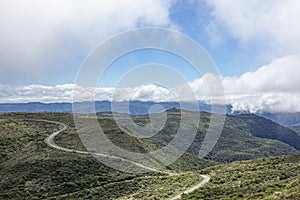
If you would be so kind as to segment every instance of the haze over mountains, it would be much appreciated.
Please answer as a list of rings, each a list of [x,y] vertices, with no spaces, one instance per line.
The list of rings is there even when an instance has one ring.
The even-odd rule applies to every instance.
[[[181,104],[177,102],[164,102],[142,101],[116,102],[105,101],[97,101],[91,103],[89,102],[79,102],[74,104],[80,106],[82,114],[92,113],[93,111],[100,112],[126,112],[133,115],[143,115],[151,113],[150,107],[154,105],[160,105],[163,107],[157,109],[156,112],[161,112],[168,109],[175,108],[182,108],[186,110],[190,110],[192,108],[192,104],[187,102]],[[72,103],[49,103],[32,102],[28,103],[0,103],[0,112],[72,112]],[[211,111],[211,105],[206,104],[198,101],[200,111],[204,111],[209,112]],[[226,113],[230,113],[230,106],[226,106]],[[90,106],[95,104],[95,110]]]
[[[142,101],[116,102],[104,101],[95,101],[95,111],[91,103],[87,102],[82,102],[76,103],[81,109],[82,114],[97,112],[113,112],[128,113],[134,115],[140,115],[151,114],[151,112],[161,112],[165,110],[173,108],[189,110],[193,110],[193,106],[187,102],[181,104],[181,105],[177,102],[164,102]],[[72,113],[72,103],[51,103],[32,102],[28,103],[0,103],[0,112],[65,112]],[[255,113],[258,115],[271,120],[284,126],[294,126],[299,125],[300,121],[300,113]],[[232,112],[232,108],[231,105],[225,105],[224,108],[224,113],[232,115],[243,114],[251,114],[248,112]],[[210,112],[212,111],[212,106],[199,101],[199,111]],[[162,107],[157,107],[153,110],[149,109],[154,105],[159,105]]]

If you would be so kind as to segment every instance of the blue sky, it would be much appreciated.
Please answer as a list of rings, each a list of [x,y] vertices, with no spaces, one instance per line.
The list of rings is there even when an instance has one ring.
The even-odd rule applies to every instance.
[[[149,64],[153,63],[153,65],[158,64],[165,65],[177,71],[187,80],[193,80],[199,78],[199,73],[195,70],[193,66],[183,59],[176,55],[166,51],[151,49],[143,49],[145,50],[140,50],[129,53],[121,57],[112,63],[101,78],[101,81],[98,86],[107,87],[116,85],[120,78],[125,74],[136,67],[141,66],[139,65]],[[146,79],[146,77],[136,77],[133,81],[126,86],[135,86],[135,80],[139,78]],[[164,77],[167,78],[169,77]]]
[[[263,46],[258,43],[249,43],[245,44],[238,39],[229,34],[225,27],[219,26],[217,30],[216,29],[218,35],[212,35],[208,29],[210,24],[214,19],[213,8],[208,2],[203,0],[195,1],[183,1],[181,0],[174,4],[170,11],[170,19],[180,26],[180,31],[181,31],[194,39],[203,46],[218,66],[220,71],[223,76],[238,76],[248,71],[253,71],[265,64],[271,61],[271,57],[268,56]],[[228,6],[231,6],[229,2]]]
[[[50,102],[63,101],[71,101],[72,88],[81,65],[91,51],[102,42],[114,35],[137,28],[156,27],[167,28],[181,32],[201,44],[211,57],[218,67],[225,90],[228,102],[241,110],[250,110],[254,112],[265,110],[277,112],[284,111],[300,111],[299,101],[300,95],[299,80],[296,75],[300,73],[300,38],[300,26],[298,20],[300,16],[300,3],[296,0],[268,0],[264,1],[256,0],[249,1],[229,0],[151,0],[147,1],[129,0],[122,0],[103,1],[89,0],[85,1],[59,0],[46,1],[32,0],[19,1],[15,0],[2,0],[0,4],[0,102],[17,102],[40,101]],[[112,94],[112,89],[122,75],[136,66],[151,63],[156,63],[170,66],[184,76],[195,91],[202,92],[198,99],[205,100],[204,79],[212,76],[203,74],[197,74],[188,63],[172,54],[156,50],[142,50],[125,55],[112,64],[101,79],[99,93],[100,99],[110,99]],[[139,90],[149,90],[149,99],[156,95],[155,100],[165,100],[158,96],[165,90],[152,85],[141,88],[135,88],[125,92],[139,98],[139,91],[135,94],[130,92]],[[138,79],[148,78],[146,74],[141,74]]]

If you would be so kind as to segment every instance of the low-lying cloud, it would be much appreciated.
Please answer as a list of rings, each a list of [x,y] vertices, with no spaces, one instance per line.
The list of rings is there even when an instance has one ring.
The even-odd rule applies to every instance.
[[[266,112],[300,112],[300,91],[299,87],[300,83],[298,76],[300,72],[300,55],[292,55],[277,59],[267,65],[261,67],[253,72],[249,72],[237,77],[222,77],[222,83],[224,88],[226,103],[232,105],[232,111],[249,111],[253,113]],[[77,99],[81,101],[85,101],[87,97],[94,96],[96,100],[125,101],[131,100],[152,101],[160,102],[165,101],[176,101],[176,97],[174,93],[182,97],[181,100],[191,100],[190,93],[185,93],[184,86],[173,88],[166,88],[162,86],[154,84],[146,84],[135,87],[117,88],[85,88],[72,84],[63,84],[65,85],[48,86],[38,85],[20,86],[0,85],[0,102],[58,102],[72,102],[73,92],[75,86]],[[196,95],[197,99],[205,102],[210,103],[212,99],[209,88],[214,86],[214,81],[218,80],[214,74],[206,74],[200,78],[188,83]],[[208,81],[211,85],[206,84]]]
[[[300,81],[299,77],[300,71],[300,55],[291,55],[274,60],[269,64],[261,67],[253,72],[249,72],[237,77],[223,77],[222,81],[225,93],[227,104],[232,104],[232,111],[248,111],[252,113],[269,112],[275,113],[282,112],[300,112]],[[202,77],[192,82],[191,87],[199,93],[198,99],[205,101],[210,99],[208,90],[205,91],[205,79],[213,79],[213,75],[207,74]]]
[[[233,105],[233,110],[238,111],[265,112],[300,112],[300,81],[299,77],[300,71],[300,55],[292,55],[281,58],[275,60],[271,63],[258,69],[254,72],[248,72],[239,77],[228,77],[223,79],[223,84],[226,90],[227,98],[229,102]]]

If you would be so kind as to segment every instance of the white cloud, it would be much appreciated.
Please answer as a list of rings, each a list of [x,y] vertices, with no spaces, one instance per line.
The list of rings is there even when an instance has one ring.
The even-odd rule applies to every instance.
[[[244,43],[252,43],[254,42],[262,46],[262,48],[266,48],[266,45],[276,53],[283,55],[294,54],[300,52],[300,41],[299,43],[300,27],[299,21],[300,15],[300,2],[297,0],[268,0],[264,1],[258,0],[245,1],[233,0],[209,0],[208,3],[213,9],[212,15],[214,19],[210,23],[208,27],[212,34],[212,35],[223,34],[219,31],[223,28],[228,34]],[[218,38],[223,36],[217,35]]]
[[[172,95],[171,91],[166,88],[152,84],[146,84],[148,85],[143,85],[134,89],[131,99],[136,100],[147,101],[147,100],[159,102],[160,101],[172,101],[176,100],[175,96]]]
[[[0,67],[1,71],[0,78],[2,82],[13,83],[18,78],[35,82],[35,79],[42,79],[41,75],[48,76],[53,71],[61,71],[62,66],[65,71],[74,67],[75,60],[86,55],[93,47],[110,35],[120,31],[145,25],[164,26],[170,26],[169,14],[168,10],[171,4],[171,0],[159,1],[161,0],[149,0],[145,1],[133,0],[114,0],[106,1],[88,0],[84,1],[78,0],[49,0],[45,1],[35,0],[17,1],[19,0],[1,0],[0,5]]]
[[[91,97],[96,100],[100,100],[127,101],[131,100],[150,101],[173,101],[176,99],[168,89],[154,84],[150,84],[142,85],[138,87],[118,88],[119,89],[111,88],[106,88],[80,87],[74,84],[67,84],[52,86],[36,85],[20,86],[0,85],[0,103],[11,103],[34,102],[44,102],[48,103],[53,102],[72,102],[74,91],[76,95],[76,101],[86,101],[91,99]]]
[[[234,0],[209,0],[208,4],[212,9],[211,16],[214,18],[209,23],[207,28],[213,40],[227,39],[228,36],[237,39],[244,48],[255,48],[259,57],[270,57],[274,60],[269,64],[261,67],[255,71],[246,73],[238,77],[224,77],[222,81],[226,92],[227,102],[233,105],[233,111],[269,112],[300,112],[300,81],[299,77],[300,69],[300,25],[298,21],[300,17],[300,2],[297,0],[288,0],[284,1],[278,0],[267,0],[263,1],[259,0],[244,1]]]
[[[254,72],[249,72],[239,77],[224,78],[223,82],[229,102],[233,105],[233,110],[248,110],[252,112],[300,112],[300,87],[299,89],[300,81],[299,77],[300,71],[300,55],[291,55],[293,56],[288,56],[277,59],[267,65],[263,66]]]
[[[300,71],[300,55],[292,55],[277,59],[273,61],[269,64],[261,67],[254,72],[250,72],[246,73],[239,77],[229,77],[224,79],[225,88],[228,88],[228,93],[239,93],[244,89],[250,93],[254,93],[274,92],[300,92],[299,89],[300,81],[299,77]]]
[[[242,96],[235,97],[235,99],[233,96],[231,100],[232,104],[232,111],[235,112],[241,112],[245,111],[253,113],[261,113],[265,112],[276,113],[286,112],[291,113],[299,112],[300,110],[299,102],[300,100],[300,93],[267,93],[263,94],[254,94],[246,96],[240,97]]]
[[[227,104],[231,104],[233,106],[232,111],[249,111],[253,113],[262,112],[300,112],[300,88],[299,90],[300,81],[299,77],[300,71],[300,55],[293,55],[280,58],[275,60],[269,64],[261,67],[253,72],[248,72],[238,77],[223,77],[222,82],[225,92]],[[209,89],[205,84],[205,80],[211,80],[209,86],[218,85],[212,81],[215,81],[212,74],[207,74],[202,77],[190,83],[191,86],[198,95],[198,99],[208,102],[211,100]]]
[[[1,102],[34,102],[38,101],[45,102],[52,102],[59,101],[57,102],[69,101],[70,99],[70,95],[69,91],[72,91],[74,85],[70,84],[66,84],[64,85],[52,86],[34,85],[22,86],[18,86],[0,85],[0,92],[1,90],[0,96]]]
[[[173,101],[177,99],[184,100],[189,100],[194,99],[189,95],[196,95],[197,99],[208,103],[213,102],[218,103],[219,96],[211,98],[209,89],[213,88],[214,90],[221,80],[224,87],[226,98],[226,103],[232,105],[232,111],[249,111],[253,113],[264,112],[300,112],[300,80],[298,77],[300,73],[300,55],[293,55],[280,58],[275,60],[269,64],[261,67],[253,72],[248,72],[238,77],[224,77],[220,79],[215,74],[206,74],[200,78],[188,83],[195,93],[190,94],[187,84],[176,88],[167,88],[154,84],[147,84],[136,87],[118,88],[117,90],[114,88],[83,88],[72,84],[68,84],[52,86],[35,85],[23,86],[18,86],[0,85],[0,102],[30,102],[34,101],[49,102],[72,102],[73,88],[76,87],[77,101],[86,101],[90,97],[100,100],[129,101],[128,100],[154,101],[158,102],[165,101]]]

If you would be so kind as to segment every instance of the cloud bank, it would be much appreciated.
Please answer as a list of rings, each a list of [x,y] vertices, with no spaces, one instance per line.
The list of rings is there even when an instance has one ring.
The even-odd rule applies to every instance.
[[[279,112],[300,112],[300,80],[298,76],[300,73],[300,55],[293,55],[274,60],[269,64],[261,67],[256,71],[246,73],[238,77],[222,77],[222,83],[224,87],[226,103],[232,105],[232,111],[249,111],[253,113],[266,112],[278,113]],[[79,100],[84,101],[87,97],[94,96],[96,100],[102,100],[125,101],[131,100],[152,101],[160,102],[165,101],[177,101],[176,97],[174,96],[174,92],[182,96],[185,101],[191,99],[185,91],[183,86],[176,88],[167,88],[154,84],[148,84],[135,87],[117,88],[84,88],[71,84],[63,84],[65,85],[47,86],[39,85],[19,86],[0,85],[0,102],[30,102],[34,101],[47,102],[72,102],[73,89],[76,87],[76,91],[79,96]],[[200,78],[188,83],[196,95],[197,99],[205,102],[210,103],[212,99],[210,95],[209,86],[205,83],[209,82],[214,85],[214,81],[218,80],[214,74],[206,74]]]
[[[299,77],[300,71],[300,55],[293,55],[280,58],[273,61],[269,64],[261,67],[255,71],[246,73],[239,77],[227,77],[223,79],[223,83],[227,96],[227,101],[231,103],[234,111],[249,111],[254,113],[261,112],[300,112],[300,81]]]

